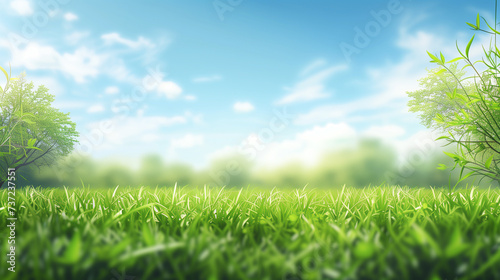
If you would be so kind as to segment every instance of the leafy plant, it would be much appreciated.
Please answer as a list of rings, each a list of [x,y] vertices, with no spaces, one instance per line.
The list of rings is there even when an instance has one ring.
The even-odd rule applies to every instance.
[[[474,39],[474,35],[469,41],[464,52],[456,45],[460,56],[447,61],[442,53],[435,55],[428,52],[432,63],[439,65],[438,69],[431,70],[429,76],[420,83],[426,85],[426,90],[407,93],[412,99],[409,103],[410,111],[421,112],[420,116],[424,124],[444,131],[445,135],[437,139],[444,139],[448,144],[456,144],[458,150],[452,153],[444,152],[453,159],[455,164],[452,168],[460,167],[460,174],[461,180],[476,175],[496,181],[500,181],[500,97],[499,90],[500,74],[499,65],[497,61],[500,56],[500,51],[496,44],[496,34],[500,34],[498,30],[483,18],[482,19],[488,27],[487,31],[480,28],[481,19],[478,14],[476,24],[466,23],[473,28],[495,36],[494,43],[487,48],[483,48],[485,58],[474,62],[470,56],[470,49]],[[459,70],[457,66],[457,61],[462,61],[466,64]],[[474,74],[464,77],[469,66]],[[447,169],[446,165],[441,165],[439,169]],[[478,69],[485,67],[483,71]],[[469,171],[465,175],[464,171]]]
[[[14,142],[12,140],[13,135],[17,127],[23,123],[31,123],[30,118],[32,115],[23,111],[21,106],[12,110],[9,107],[6,96],[8,93],[11,82],[18,80],[18,78],[11,77],[11,73],[6,71],[2,66],[0,69],[4,74],[6,78],[6,85],[2,88],[0,86],[0,114],[2,122],[2,126],[0,126],[0,157],[5,158],[12,155],[17,151],[21,151],[25,154],[30,149],[37,149],[33,145],[35,140],[27,138],[26,145],[22,145]],[[2,180],[3,173],[0,177],[0,182],[4,183]]]
[[[0,137],[0,188],[5,181],[8,168],[20,168],[31,165],[39,166],[51,164],[56,157],[66,155],[72,150],[78,135],[75,128],[75,124],[69,119],[69,114],[61,112],[51,106],[54,97],[45,86],[40,86],[35,91],[33,83],[26,82],[24,74],[17,78],[13,78],[1,67],[7,79],[7,85],[1,90],[0,107],[0,129],[2,133]]]

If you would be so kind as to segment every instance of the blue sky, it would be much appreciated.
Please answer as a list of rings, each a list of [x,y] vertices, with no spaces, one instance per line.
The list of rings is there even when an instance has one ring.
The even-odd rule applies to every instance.
[[[449,57],[456,56],[455,41],[464,46],[473,33],[464,23],[474,21],[477,12],[492,20],[494,1],[251,1],[247,0],[193,1],[68,1],[0,0],[0,63],[4,67],[11,63],[14,75],[26,71],[27,79],[47,86],[56,96],[55,106],[71,114],[81,135],[79,150],[98,158],[119,157],[133,165],[137,158],[148,153],[159,153],[168,161],[182,161],[201,167],[215,157],[233,152],[240,153],[263,164],[272,163],[278,164],[293,160],[313,162],[326,150],[351,144],[361,136],[379,136],[397,147],[408,147],[418,134],[425,130],[415,115],[407,112],[405,92],[418,88],[417,79],[425,76],[425,69],[434,67],[428,62],[426,51],[435,52],[443,51]],[[480,55],[480,42],[487,42],[489,38],[480,36],[473,53]]]

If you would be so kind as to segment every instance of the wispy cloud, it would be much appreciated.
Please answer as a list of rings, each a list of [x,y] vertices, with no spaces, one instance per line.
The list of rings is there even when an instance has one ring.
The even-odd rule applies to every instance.
[[[418,79],[426,75],[426,69],[430,66],[426,50],[433,52],[441,50],[446,54],[451,55],[454,49],[446,45],[446,38],[430,31],[418,30],[410,32],[408,25],[402,25],[399,30],[398,37],[395,42],[396,46],[403,51],[404,55],[398,62],[389,62],[383,65],[376,67],[367,67],[366,72],[370,86],[367,90],[368,94],[363,97],[346,102],[325,105],[319,106],[306,113],[298,115],[295,124],[305,125],[321,123],[333,121],[347,120],[358,121],[371,119],[375,120],[379,117],[390,116],[394,119],[407,114],[407,110],[402,110],[401,108],[406,109],[407,97],[406,92],[414,90],[418,88]]]
[[[201,134],[187,134],[179,138],[175,138],[171,140],[171,148],[174,149],[184,149],[191,148],[197,146],[203,145],[204,141],[204,136]]]
[[[113,33],[102,34],[101,38],[105,43],[111,45],[115,44],[119,44],[124,45],[130,48],[135,49],[144,48],[142,47],[150,48],[156,46],[150,40],[145,38],[141,36],[135,41],[128,39],[124,38],[118,33],[115,32]]]
[[[105,93],[111,95],[117,94],[121,91],[120,90],[117,86],[108,86],[107,88],[106,86]]]
[[[100,113],[105,111],[105,109],[104,105],[100,104],[95,104],[88,107],[87,112],[88,113]]]
[[[67,21],[74,21],[78,19],[78,16],[76,14],[69,12],[68,12],[64,14],[64,19]]]
[[[160,95],[164,96],[168,99],[174,99],[178,97],[182,94],[183,90],[182,89],[179,85],[174,82],[170,81],[164,81],[159,84],[157,91]]]
[[[325,84],[327,80],[337,73],[347,69],[347,65],[344,64],[332,66],[318,71],[317,68],[324,64],[320,61],[316,61],[309,65],[302,71],[302,75],[310,74],[294,85],[288,92],[291,92],[276,102],[278,105],[282,105],[299,102],[310,101],[327,97],[331,94],[325,90]],[[316,70],[313,74],[309,73],[313,70]]]
[[[185,98],[185,100],[189,101],[193,101],[197,100],[197,97],[193,95],[186,95]]]
[[[372,126],[364,132],[364,136],[377,138],[382,139],[393,140],[405,135],[406,132],[404,128],[400,126],[396,125],[376,125]]]
[[[218,81],[222,79],[223,78],[219,75],[213,75],[209,76],[203,76],[197,77],[192,80],[195,83],[202,83]]]
[[[110,129],[104,133],[103,142],[95,149],[105,149],[114,146],[118,149],[121,148],[125,148],[128,143],[140,142],[144,140],[143,135],[161,135],[164,128],[187,123],[190,120],[184,115],[179,115],[170,117],[164,116],[148,116],[126,117],[118,118],[120,117],[115,117],[96,122],[91,123],[87,126],[89,131],[102,128],[102,123],[109,123]]]
[[[28,16],[32,14],[34,12],[32,7],[30,1],[26,0],[12,0],[10,3],[10,7],[20,15],[23,16]]]
[[[257,155],[255,159],[256,165],[260,167],[271,167],[280,166],[292,162],[299,162],[310,165],[316,164],[321,157],[326,152],[354,146],[359,134],[354,128],[347,124],[342,123],[331,123],[321,126],[315,126],[297,133],[286,139],[277,141],[266,142],[264,146],[260,139],[258,134],[253,133],[248,136],[244,142],[247,148],[252,147],[264,147]],[[210,157],[215,158],[222,157],[240,152],[243,147],[227,146],[213,153]]]
[[[304,68],[301,72],[300,74],[301,76],[305,76],[309,74],[314,70],[316,70],[316,69],[326,65],[328,63],[323,59],[317,59],[312,62],[305,67]]]
[[[78,31],[76,31],[66,35],[65,40],[69,45],[75,45],[79,44],[82,40],[90,36],[90,32]]]
[[[29,42],[24,48],[12,49],[13,56],[12,65],[16,67],[26,68],[29,70],[57,70],[72,77],[77,83],[84,83],[90,77],[96,77],[101,71],[103,63],[106,59],[105,55],[98,54],[93,50],[86,47],[79,47],[72,53],[59,53],[53,46],[40,44],[35,42]]]
[[[233,106],[233,110],[238,113],[247,113],[252,111],[255,109],[253,105],[249,102],[245,102],[247,101],[243,102],[236,102]]]

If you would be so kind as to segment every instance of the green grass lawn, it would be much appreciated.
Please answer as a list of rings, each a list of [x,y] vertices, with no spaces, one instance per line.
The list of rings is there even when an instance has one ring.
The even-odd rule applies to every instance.
[[[500,279],[500,191],[496,189],[486,190],[471,189],[457,191],[450,194],[444,189],[414,189],[395,187],[348,188],[331,190],[279,190],[200,188],[121,188],[115,189],[95,189],[89,188],[55,189],[25,188],[16,190],[16,272],[12,273],[6,269],[9,228],[0,228],[2,246],[0,279],[269,279]],[[7,190],[0,190],[0,220],[7,221]]]

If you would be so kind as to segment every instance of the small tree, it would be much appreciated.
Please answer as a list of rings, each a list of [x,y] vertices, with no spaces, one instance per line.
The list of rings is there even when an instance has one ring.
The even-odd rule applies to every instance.
[[[468,53],[475,37],[473,36],[467,45],[464,52],[457,46],[460,57],[447,61],[442,53],[438,56],[428,53],[431,58],[431,62],[440,65],[439,69],[431,70],[429,76],[420,83],[425,89],[407,93],[412,99],[409,103],[410,111],[421,112],[420,117],[425,125],[443,130],[447,135],[437,138],[447,140],[447,145],[456,144],[458,150],[454,153],[445,153],[454,159],[455,164],[452,169],[461,166],[460,176],[461,180],[473,175],[479,175],[483,178],[487,177],[495,181],[500,181],[500,96],[499,92],[500,70],[497,61],[500,56],[500,51],[496,45],[496,40],[487,48],[483,47],[485,58],[473,63]],[[475,30],[479,30],[495,36],[500,33],[483,18],[488,27],[487,31],[480,28],[480,18],[478,14],[476,24],[466,23]],[[474,75],[465,78],[464,70],[470,66]],[[455,62],[465,60],[465,65],[460,71]],[[480,72],[478,64],[485,66],[486,70]],[[445,165],[441,164],[440,169],[447,169]],[[464,170],[469,170],[467,174],[463,174]]]
[[[27,140],[26,146],[20,145],[12,141],[14,133],[17,126],[24,122],[29,122],[30,114],[23,112],[22,108],[18,108],[15,110],[9,110],[9,106],[6,97],[6,92],[8,92],[11,83],[19,78],[12,78],[10,73],[9,73],[1,66],[0,69],[4,74],[6,78],[6,83],[4,87],[0,87],[0,115],[2,122],[0,123],[5,125],[0,126],[0,157],[5,160],[7,156],[11,156],[16,153],[13,151],[19,151],[26,152],[31,149],[37,149],[33,146],[33,142],[30,138],[28,142]],[[4,181],[5,171],[3,168],[0,177],[0,188]]]
[[[12,79],[2,67],[1,69],[7,77],[7,84],[0,92],[0,103],[1,107],[0,116],[0,158],[0,187],[5,183],[8,168],[22,168],[26,166],[33,166],[50,165],[57,157],[69,154],[77,141],[78,134],[75,123],[70,120],[69,113],[63,113],[52,107],[54,97],[44,85],[35,89],[33,83],[26,82],[24,73],[17,79]]]

